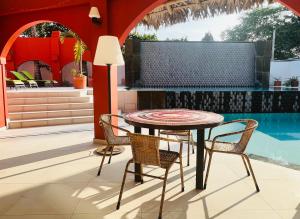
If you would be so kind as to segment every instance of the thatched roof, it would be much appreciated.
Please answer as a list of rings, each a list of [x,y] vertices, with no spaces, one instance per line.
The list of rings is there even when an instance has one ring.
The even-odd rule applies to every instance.
[[[204,18],[215,15],[224,13],[229,14],[243,10],[245,10],[261,5],[266,0],[169,0],[164,4],[155,9],[151,12],[143,19],[142,24],[143,24],[149,27],[153,27],[156,29],[163,25],[166,26],[186,21],[190,18],[195,19]],[[274,0],[267,0],[270,4]]]

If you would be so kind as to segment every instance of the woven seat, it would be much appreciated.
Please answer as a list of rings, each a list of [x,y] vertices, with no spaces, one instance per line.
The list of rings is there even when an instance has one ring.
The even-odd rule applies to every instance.
[[[241,153],[242,151],[238,144],[236,143],[224,142],[216,141],[214,145],[214,150],[220,152],[226,152],[237,153]],[[205,147],[207,150],[211,150],[213,142],[211,141],[207,141],[206,140]]]
[[[189,130],[159,130],[158,132],[160,137],[160,135],[166,135],[168,139],[170,135],[171,136],[175,136],[177,140],[184,142],[187,142],[188,149],[187,150],[187,166],[191,165],[190,164],[190,145],[192,145],[192,152],[194,155],[194,146],[195,144],[193,139],[192,132]],[[168,150],[170,150],[170,145],[168,141]]]
[[[169,170],[174,163],[179,160],[180,167],[181,187],[181,191],[184,191],[183,171],[182,162],[182,148],[183,142],[172,139],[162,138],[161,137],[136,134],[129,133],[131,144],[133,158],[128,161],[125,169],[117,207],[118,210],[120,207],[123,191],[127,173],[131,173],[142,176],[146,176],[154,178],[163,180],[163,187],[160,206],[159,215],[158,219],[161,219],[162,215],[162,210],[163,206],[167,179]],[[138,163],[142,167],[142,165],[147,165],[156,166],[165,169],[164,177],[151,175],[143,173],[142,168],[141,168],[139,172],[134,172],[127,169],[131,163]],[[160,141],[168,141],[180,143],[180,147],[179,152],[163,150],[159,150]]]
[[[101,172],[104,162],[107,152],[110,152],[108,163],[112,162],[111,161],[112,156],[113,152],[115,146],[121,146],[130,145],[130,138],[127,136],[119,136],[115,135],[113,128],[120,130],[126,133],[130,132],[129,131],[120,127],[116,126],[112,124],[112,118],[122,118],[121,116],[108,114],[104,114],[100,116],[100,124],[102,127],[104,131],[105,139],[107,143],[107,147],[105,147],[101,163],[100,164],[98,172],[98,177],[101,173]]]
[[[160,166],[165,169],[169,168],[171,164],[172,165],[179,157],[179,153],[178,152],[163,150],[159,150],[160,158]]]
[[[209,155],[208,166],[206,171],[206,175],[205,179],[204,188],[206,188],[212,157],[213,153],[216,152],[240,155],[242,159],[247,172],[247,175],[250,176],[250,171],[257,191],[258,192],[260,191],[253,171],[249,158],[245,152],[249,141],[254,131],[258,127],[258,122],[254,120],[249,119],[245,120],[237,120],[229,122],[223,123],[221,126],[229,124],[240,123],[244,123],[246,124],[244,129],[239,131],[217,135],[211,140],[211,137],[213,128],[210,129],[208,139],[205,143],[205,147],[206,151],[204,161],[204,167],[205,165],[207,156]],[[240,139],[237,143],[233,142],[226,142],[218,141],[218,139],[228,136],[232,136],[234,135],[241,135]]]

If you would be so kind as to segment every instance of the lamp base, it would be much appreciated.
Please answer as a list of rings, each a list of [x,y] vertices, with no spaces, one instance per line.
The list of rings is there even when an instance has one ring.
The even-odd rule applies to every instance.
[[[100,18],[97,18],[93,17],[92,20],[93,23],[97,25],[100,25],[102,23]]]
[[[122,146],[114,146],[113,150],[112,155],[117,155],[123,152],[124,152],[125,148]],[[105,151],[105,149],[109,146],[104,145],[103,146],[99,146],[96,150],[96,153],[102,155],[104,155]],[[106,155],[109,156],[110,156],[111,151],[111,147],[107,149]]]

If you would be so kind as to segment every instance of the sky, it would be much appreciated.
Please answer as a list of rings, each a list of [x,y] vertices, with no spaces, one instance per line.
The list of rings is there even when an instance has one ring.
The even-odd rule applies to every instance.
[[[240,18],[244,13],[239,13],[237,14],[225,15],[221,15],[204,19],[195,20],[191,20],[185,23],[181,23],[174,25],[166,27],[162,27],[156,31],[155,29],[149,29],[145,27],[141,26],[136,27],[135,30],[140,33],[145,33],[149,34],[154,32],[160,40],[173,39],[186,38],[190,41],[200,41],[204,37],[205,33],[209,32],[214,36],[214,40],[218,41],[222,40],[221,37],[223,31],[230,29],[236,25],[240,23]]]

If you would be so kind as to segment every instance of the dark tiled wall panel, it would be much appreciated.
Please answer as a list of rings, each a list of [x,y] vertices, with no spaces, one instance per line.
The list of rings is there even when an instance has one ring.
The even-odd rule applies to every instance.
[[[185,91],[181,92],[165,92],[165,108],[187,108],[191,109],[212,111],[220,113],[259,113],[292,112],[300,112],[300,92],[298,91],[254,91],[218,91],[214,92],[210,91],[200,91],[194,92]]]
[[[140,77],[139,85],[147,87],[164,87],[215,86],[254,86],[255,80],[256,52],[254,43],[244,43],[214,42],[210,43],[196,42],[142,42],[140,44]]]

